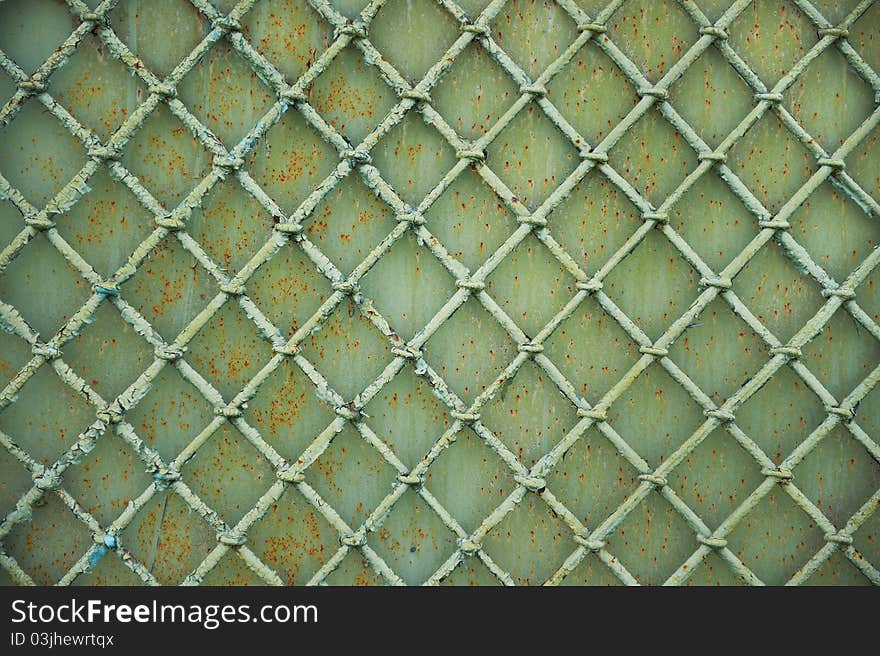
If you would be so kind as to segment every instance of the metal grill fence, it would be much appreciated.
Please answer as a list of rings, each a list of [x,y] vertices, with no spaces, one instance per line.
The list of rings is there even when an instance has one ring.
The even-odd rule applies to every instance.
[[[0,562],[10,582],[33,583],[546,583],[879,583],[880,415],[870,398],[880,376],[873,234],[878,214],[878,7],[875,3],[637,2],[412,1],[374,0],[362,8],[324,1],[7,2],[0,4],[2,89],[0,173],[4,226],[0,264],[2,492]],[[194,15],[203,29],[186,55],[161,42]],[[114,203],[81,208],[109,185],[131,195],[120,232]],[[215,57],[246,82],[203,86],[192,75],[214,75]],[[40,40],[67,19],[75,28],[45,57]],[[65,72],[79,55],[91,77],[72,90]],[[128,82],[101,82],[102,66],[124,67]],[[348,221],[342,241],[326,237],[325,224]],[[418,418],[394,409],[415,393]],[[474,238],[454,222],[476,221],[485,242]],[[188,430],[156,427],[184,412]],[[294,33],[255,32],[274,23],[301,27]],[[38,136],[47,122],[64,129],[47,143]],[[810,224],[851,221],[841,234]],[[772,437],[759,431],[773,420],[785,424]],[[244,218],[227,209],[243,193]],[[723,220],[706,222],[714,204],[723,206]],[[377,221],[353,217],[370,203]],[[693,75],[708,60],[714,74]]]

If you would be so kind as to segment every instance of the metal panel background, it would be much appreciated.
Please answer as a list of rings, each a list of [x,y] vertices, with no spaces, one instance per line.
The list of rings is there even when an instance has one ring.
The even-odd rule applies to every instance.
[[[727,1],[443,0],[243,0],[4,0],[0,12],[0,473],[0,583],[31,584],[349,584],[880,583],[880,325],[877,273],[880,200],[880,4],[867,0]]]

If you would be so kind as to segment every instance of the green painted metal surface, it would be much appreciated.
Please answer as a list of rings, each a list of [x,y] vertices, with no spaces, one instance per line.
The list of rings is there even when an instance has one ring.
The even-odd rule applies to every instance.
[[[880,584],[880,251],[880,4],[869,0],[724,1],[364,0],[4,0],[0,10],[0,582],[20,584],[783,584]]]

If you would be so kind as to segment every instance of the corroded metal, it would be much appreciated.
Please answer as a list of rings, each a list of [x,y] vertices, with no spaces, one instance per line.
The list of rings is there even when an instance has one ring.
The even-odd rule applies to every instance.
[[[0,576],[19,584],[331,584],[880,583],[880,430],[877,262],[880,5],[873,2],[610,2],[376,0],[368,4],[319,0],[5,1],[0,6],[0,178],[0,377]]]

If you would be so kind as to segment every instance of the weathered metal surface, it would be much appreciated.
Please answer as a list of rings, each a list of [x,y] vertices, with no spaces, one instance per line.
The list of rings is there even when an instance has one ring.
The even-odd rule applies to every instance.
[[[880,3],[855,1],[791,2],[506,1],[138,0],[6,0],[0,3],[0,518],[0,583],[127,584],[688,584],[880,584],[880,287],[877,276],[880,203]]]

